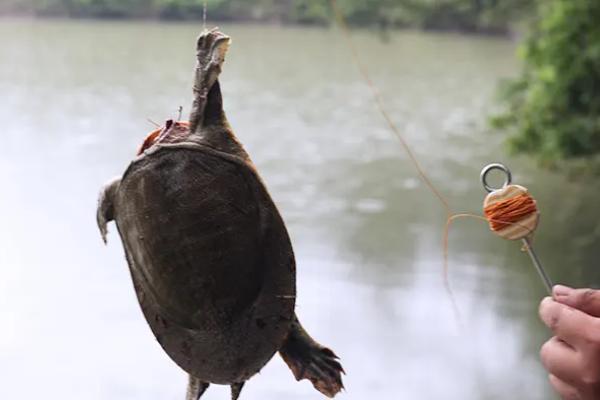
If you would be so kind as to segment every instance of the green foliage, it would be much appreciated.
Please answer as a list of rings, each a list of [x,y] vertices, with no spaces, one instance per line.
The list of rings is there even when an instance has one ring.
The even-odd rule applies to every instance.
[[[506,32],[512,19],[521,11],[524,6],[535,0],[337,0],[340,8],[350,24],[357,26],[400,27],[409,26],[419,28],[490,32]],[[0,13],[14,12],[47,15],[68,15],[78,17],[153,17],[167,19],[200,19],[203,13],[203,0],[3,0],[0,4]],[[334,19],[329,0],[208,0],[209,17],[213,20],[234,20],[275,21],[287,23],[299,23],[327,25]]]
[[[328,23],[332,19],[332,14],[328,2],[324,1],[304,0],[298,0],[293,2],[293,6],[290,16],[290,20],[300,23],[311,24],[316,24],[323,25]]]
[[[511,129],[514,133],[510,139],[510,145],[513,150],[537,155],[543,162],[552,163],[558,160],[579,157],[587,157],[600,153],[600,22],[600,2],[596,0],[540,0],[540,19],[521,51],[525,64],[522,77],[504,85],[502,96],[508,104],[507,112],[492,120],[494,125],[502,129]]]
[[[426,1],[414,1],[413,6],[423,18],[422,24],[424,27],[452,29],[454,27],[466,31],[506,32],[510,27],[511,19],[529,8],[531,1],[515,0],[428,0]]]
[[[119,18],[123,18],[131,16],[137,17],[147,15],[153,4],[153,0],[70,0],[67,2],[70,15],[75,16],[108,17]]]
[[[154,8],[158,16],[167,19],[175,19],[179,20],[184,19],[199,19],[203,14],[203,2],[196,0],[155,0]],[[215,7],[219,7],[224,2],[219,0],[212,0],[206,3],[211,6],[211,12]]]

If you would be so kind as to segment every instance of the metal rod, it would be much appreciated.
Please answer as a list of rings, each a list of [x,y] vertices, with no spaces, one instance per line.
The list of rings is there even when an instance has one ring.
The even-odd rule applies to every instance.
[[[552,290],[553,284],[543,267],[532,246],[531,240],[528,238],[523,238],[522,240],[529,255],[535,267],[545,286],[547,290],[550,295],[552,294]]]
[[[528,237],[522,238],[526,251],[527,251],[531,259],[549,294],[552,295],[552,290],[553,284],[543,267],[533,248],[531,241]],[[512,175],[510,170],[505,165],[498,163],[492,163],[483,168],[480,177],[482,183],[486,191],[490,193],[501,189],[496,189],[488,184],[487,179],[489,173],[494,170],[500,170],[506,174],[505,181],[503,189],[512,183]]]

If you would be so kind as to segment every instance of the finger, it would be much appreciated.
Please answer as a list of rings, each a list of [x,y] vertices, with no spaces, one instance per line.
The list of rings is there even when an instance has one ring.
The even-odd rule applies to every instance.
[[[600,290],[587,289],[574,289],[560,285],[556,285],[553,289],[553,298],[560,303],[564,304],[596,317],[600,317]]]
[[[553,337],[544,344],[540,351],[540,355],[542,363],[548,372],[564,381],[571,383],[577,383],[579,380],[581,363],[579,354],[571,347],[556,337]]]
[[[581,397],[577,389],[569,384],[561,380],[557,377],[553,375],[549,375],[549,379],[550,383],[553,388],[560,396],[564,400],[581,400]]]
[[[578,350],[582,347],[586,347],[590,343],[598,342],[598,333],[600,330],[600,320],[571,307],[557,302],[547,296],[540,304],[539,313],[542,320],[554,333],[557,336]]]

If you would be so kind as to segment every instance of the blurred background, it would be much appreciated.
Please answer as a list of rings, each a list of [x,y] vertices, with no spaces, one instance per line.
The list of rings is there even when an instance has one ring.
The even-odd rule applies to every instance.
[[[227,116],[261,172],[287,224],[296,251],[298,268],[298,314],[312,334],[340,354],[347,374],[342,399],[553,399],[537,354],[549,333],[537,319],[537,304],[546,293],[521,245],[497,238],[481,220],[456,221],[450,235],[450,278],[463,324],[458,322],[443,284],[442,234],[446,219],[443,209],[417,176],[412,164],[384,123],[357,68],[327,0],[208,0],[208,27],[217,25],[234,39],[221,79]],[[0,152],[0,399],[98,400],[183,399],[187,376],[164,355],[145,323],[135,297],[118,235],[111,224],[108,248],[102,244],[95,222],[96,195],[104,181],[123,172],[152,125],[177,116],[178,107],[190,108],[195,38],[202,28],[202,0],[3,0],[0,4],[0,115],[3,127]],[[594,0],[338,0],[360,55],[369,68],[390,113],[431,178],[456,211],[480,213],[484,193],[478,173],[488,162],[501,161],[512,167],[515,181],[530,188],[542,211],[542,221],[535,238],[536,249],[554,281],[569,285],[598,287],[600,246],[598,158],[600,143],[600,3]],[[277,357],[245,387],[242,399],[321,399],[307,381],[296,383],[284,363]],[[230,398],[227,387],[212,387],[203,398],[210,400]]]

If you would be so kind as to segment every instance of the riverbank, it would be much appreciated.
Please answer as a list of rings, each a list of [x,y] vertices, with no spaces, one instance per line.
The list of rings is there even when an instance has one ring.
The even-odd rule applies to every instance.
[[[457,34],[502,37],[513,39],[520,37],[523,30],[520,25],[516,24],[501,28],[496,27],[446,26],[437,26],[437,25],[418,27],[409,24],[392,26],[383,25],[351,25],[352,29],[370,30],[386,36],[395,31],[418,31]],[[55,14],[15,13],[9,14],[0,14],[0,20],[5,19],[56,20],[111,21],[120,21],[168,23],[202,23],[202,19],[194,18],[175,18],[151,16],[135,16],[137,17],[115,15],[111,16],[79,16],[75,17],[67,15]],[[256,26],[308,27],[329,29],[334,26],[334,22],[294,22],[271,19],[260,20],[247,18],[243,19],[223,18],[217,19],[210,17],[208,21],[210,25],[218,25],[222,23],[231,23],[239,25]]]
[[[408,5],[403,2],[368,4],[362,1],[349,0],[339,4],[341,12],[349,25],[355,28],[371,29],[383,32],[406,28],[432,31],[501,36],[513,35],[515,25],[529,18],[528,8],[523,5],[531,1],[521,2],[519,6],[501,5],[476,6],[469,2],[459,0],[443,5]],[[0,6],[0,16],[12,15],[39,18],[76,18],[108,20],[129,20],[178,21],[202,21],[205,11],[201,1],[185,1],[175,0],[105,1],[101,2],[87,1],[71,2],[64,0],[50,0],[41,4],[32,0],[13,0]],[[209,0],[208,15],[212,23],[243,23],[300,26],[331,26],[335,19],[328,0],[256,0],[251,2],[236,0]]]

